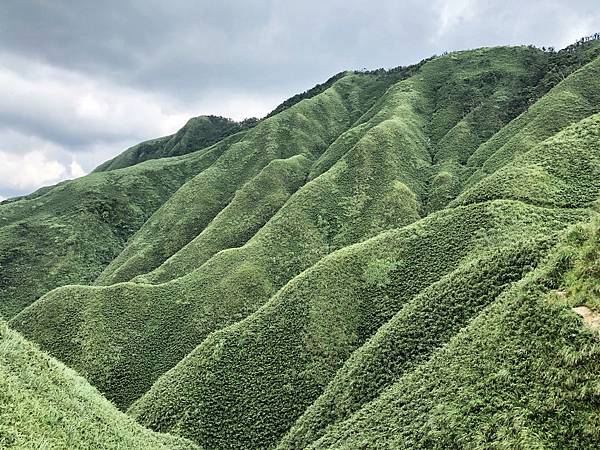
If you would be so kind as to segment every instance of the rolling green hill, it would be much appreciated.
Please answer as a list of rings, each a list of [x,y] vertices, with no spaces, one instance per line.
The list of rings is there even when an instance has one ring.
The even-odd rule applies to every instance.
[[[64,372],[65,363],[92,384],[88,393],[108,414],[106,446],[119,447],[110,439],[129,439],[120,448],[140,448],[140,439],[169,448],[190,443],[147,431],[143,427],[189,439],[202,448],[597,448],[600,444],[599,289],[598,285],[600,189],[600,42],[592,41],[554,52],[524,46],[486,48],[450,53],[397,69],[342,73],[283,103],[264,119],[240,124],[212,116],[193,119],[175,135],[138,144],[84,177],[0,204],[0,314],[33,345],[11,330],[6,336]],[[30,413],[27,405],[20,414],[31,414],[21,425],[16,418],[10,432],[44,436],[47,419]],[[66,410],[70,383],[60,382],[61,390],[47,396]],[[60,435],[64,442],[99,438],[101,430],[85,435]],[[28,388],[14,384],[6,389],[18,396]],[[35,344],[60,362],[41,354]]]
[[[161,160],[155,160],[119,170],[96,173],[46,189],[26,197],[3,203],[0,207],[0,266],[2,273],[0,280],[0,316],[10,318],[50,289],[70,283],[89,283],[94,281],[109,262],[120,252],[131,235],[187,180],[214,164],[228,146],[243,136],[235,135],[208,148],[188,155]]]

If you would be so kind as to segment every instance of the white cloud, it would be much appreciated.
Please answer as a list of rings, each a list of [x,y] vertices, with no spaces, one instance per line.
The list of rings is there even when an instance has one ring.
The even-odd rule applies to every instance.
[[[593,15],[583,15],[578,13],[578,11],[567,8],[561,9],[557,7],[556,15],[562,26],[559,27],[560,34],[556,41],[556,48],[562,48],[573,43],[582,37],[590,35],[598,31],[598,25],[600,22],[600,13]]]
[[[200,98],[190,99],[186,106],[176,100],[153,93],[120,86],[110,81],[51,66],[35,61],[0,53],[0,158],[0,191],[6,195],[7,189],[16,190],[23,193],[63,179],[83,176],[88,171],[132,145],[140,141],[176,132],[191,117],[201,114],[216,114],[239,119],[266,115],[282,98],[220,91],[204,92]]]
[[[441,0],[437,2],[437,8],[439,16],[439,27],[436,32],[434,39],[438,39],[463,23],[471,20],[476,16],[477,12],[476,3],[472,0]]]
[[[70,175],[72,178],[77,178],[86,175],[86,172],[77,161],[73,160],[70,165],[69,167]]]
[[[22,154],[12,154],[0,151],[0,178],[2,181],[2,185],[15,189],[31,189],[56,182],[65,176],[66,172],[65,166],[57,161],[48,159],[44,153],[39,151],[35,151]]]
[[[96,141],[114,141],[126,139],[146,139],[176,132],[192,116],[203,114],[217,114],[240,119],[248,117],[265,115],[282,99],[278,96],[242,93],[233,89],[204,91],[195,98],[188,98],[185,103],[163,95],[122,86],[103,79],[4,54],[0,54],[0,118],[4,123],[13,122],[12,126],[28,127],[47,138],[65,143],[83,143],[90,144]]]
[[[24,134],[15,131],[0,128],[0,191],[23,192],[34,190],[45,185],[52,184],[65,179],[83,176],[86,172],[81,165],[79,161],[74,158],[68,150],[61,146],[44,140],[38,137]]]
[[[34,129],[48,138],[74,143],[95,140],[116,140],[128,137],[147,136],[156,136],[173,132],[190,117],[190,111],[182,110],[170,100],[157,95],[119,86],[102,79],[94,79],[75,72],[51,67],[37,62],[22,60],[4,55],[0,60],[0,96],[2,103],[0,114],[15,126]]]

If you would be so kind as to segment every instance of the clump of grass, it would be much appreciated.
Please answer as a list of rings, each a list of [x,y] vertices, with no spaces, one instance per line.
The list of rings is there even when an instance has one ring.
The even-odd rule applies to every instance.
[[[150,449],[193,449],[198,447],[185,439],[153,432],[144,428],[116,408],[82,377],[41,351],[37,347],[9,328],[4,321],[0,322],[0,447],[7,449],[70,448],[87,449],[141,448]]]

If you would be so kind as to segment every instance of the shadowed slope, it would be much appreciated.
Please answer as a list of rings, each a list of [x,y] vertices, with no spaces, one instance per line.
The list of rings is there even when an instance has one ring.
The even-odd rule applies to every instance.
[[[175,134],[154,139],[140,143],[126,150],[121,154],[97,167],[93,172],[99,172],[113,170],[131,166],[150,159],[155,159],[182,155],[203,149],[227,137],[250,127],[252,123],[239,123],[227,118],[215,116],[200,116],[191,119]]]
[[[480,147],[468,160],[468,165],[477,169],[467,182],[467,187],[472,187],[481,180],[509,163],[517,156],[526,152],[544,140],[570,125],[600,110],[600,58],[597,58],[565,79],[525,112]]]
[[[182,187],[157,213],[153,215],[128,244],[124,251],[112,262],[98,279],[99,284],[110,284],[121,281],[126,281],[157,267],[197,236],[228,203],[237,190],[258,173],[273,159],[288,158],[294,155],[301,154],[311,159],[316,157],[342,132],[353,123],[372,98],[384,85],[370,77],[351,74],[339,80],[323,93],[295,105],[277,115],[262,121],[247,133],[243,140],[231,146],[210,169],[200,174]],[[161,237],[168,234],[170,238],[166,240]]]
[[[166,271],[161,268],[148,277],[158,276],[159,281],[179,277],[168,283],[152,286],[140,284],[120,284],[104,288],[69,287],[52,292],[13,321],[14,325],[62,360],[81,371],[120,406],[125,406],[145,392],[159,375],[172,367],[211,332],[242,319],[259,307],[292,278],[334,250],[375,235],[385,230],[408,224],[419,218],[427,192],[431,157],[426,130],[433,110],[444,111],[444,116],[460,120],[460,110],[444,97],[437,104],[433,100],[441,83],[439,67],[458,79],[479,73],[480,60],[487,61],[497,52],[501,55],[496,63],[484,64],[482,71],[497,71],[506,66],[506,79],[511,80],[521,75],[531,49],[500,49],[464,53],[423,64],[422,73],[391,86],[359,125],[362,134],[331,168],[301,188],[287,200],[281,209],[243,247],[227,249],[209,257],[218,247],[210,248],[203,233],[170,259]],[[146,234],[156,232],[178,220],[193,226],[199,218],[194,215],[208,201],[196,184],[207,186],[206,172],[187,184],[155,215],[158,225],[147,227],[133,239],[139,243]],[[246,215],[244,203],[234,201],[221,213],[230,217]],[[204,229],[212,234],[211,243],[222,233],[226,243],[228,227],[209,227]],[[320,108],[320,103],[338,94],[325,92],[311,99]],[[273,127],[270,121],[264,121],[251,131],[258,134],[263,126]],[[287,110],[290,115],[299,107],[308,108],[306,100]],[[142,251],[133,258],[147,263]],[[174,231],[170,228],[165,232],[173,242]],[[436,128],[444,130],[453,128],[451,123]],[[470,89],[471,95],[479,96],[477,89]],[[218,223],[224,216],[217,215],[215,219]],[[199,203],[187,207],[196,198]]]
[[[85,283],[93,281],[107,264],[118,254],[127,240],[164,201],[188,179],[210,166],[230,144],[240,138],[236,136],[195,154],[144,163],[136,166],[104,173],[96,173],[43,190],[35,195],[0,204],[0,316],[11,317],[50,289],[70,283]]]

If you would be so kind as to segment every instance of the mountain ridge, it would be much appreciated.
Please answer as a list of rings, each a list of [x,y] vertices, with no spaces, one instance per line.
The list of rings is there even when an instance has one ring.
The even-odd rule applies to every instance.
[[[10,327],[85,377],[100,392],[144,427],[188,438],[204,448],[351,448],[374,446],[425,448],[512,446],[559,448],[572,440],[581,448],[594,448],[600,437],[593,427],[600,418],[593,379],[600,371],[595,359],[598,336],[571,309],[580,305],[597,312],[599,302],[593,276],[598,259],[597,231],[600,184],[600,42],[591,40],[554,53],[529,46],[485,48],[451,53],[389,71],[344,72],[286,102],[267,117],[214,143],[206,132],[206,147],[189,137],[182,155],[162,158],[166,142],[159,141],[151,159],[132,164],[143,152],[129,150],[91,175],[0,206],[0,248],[12,251],[0,261],[6,282],[0,285],[0,299]],[[575,411],[572,417],[542,395],[545,379],[551,393]],[[56,250],[37,260],[32,248],[43,248],[51,238]],[[68,255],[90,254],[83,263],[59,253],[69,238]],[[507,391],[507,385],[528,390],[521,401]],[[31,233],[45,232],[36,245]],[[181,143],[193,123],[178,134]],[[502,363],[502,351],[514,358]],[[526,350],[529,341],[538,354]]]

